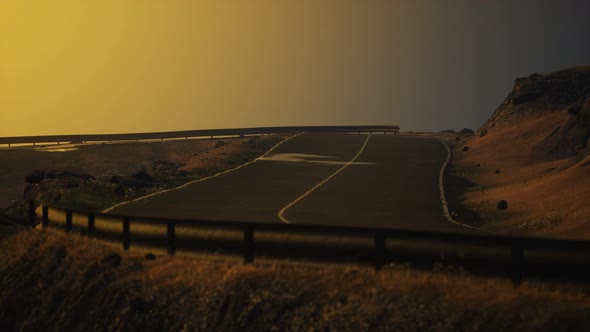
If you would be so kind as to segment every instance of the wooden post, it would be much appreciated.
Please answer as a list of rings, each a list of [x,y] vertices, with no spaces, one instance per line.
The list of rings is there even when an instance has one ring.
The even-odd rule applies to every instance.
[[[47,205],[43,205],[42,208],[42,226],[44,229],[47,228],[49,222],[48,213],[48,207]]]
[[[130,245],[130,218],[128,217],[124,217],[123,220],[123,240],[122,238],[123,244],[123,248],[126,252],[129,249]]]
[[[253,262],[254,258],[254,229],[253,225],[249,225],[244,228],[244,263],[248,264]]]
[[[36,217],[35,212],[35,200],[29,200],[29,212],[28,210],[29,223],[32,228],[35,228]]]
[[[72,216],[72,211],[70,210],[66,210],[66,232],[69,233],[71,232],[73,227]]]
[[[521,244],[515,243],[511,247],[512,265],[512,280],[515,287],[519,287],[522,283],[524,271],[524,248]]]
[[[376,233],[374,236],[375,256],[375,270],[378,271],[385,265],[385,256],[386,244],[385,240],[386,238],[384,234],[380,233]]]
[[[175,223],[170,221],[167,225],[167,229],[168,247],[168,254],[173,256],[174,255],[175,255],[176,250],[175,241],[176,243],[175,230]]]
[[[88,216],[88,232],[92,234],[93,233],[96,231],[95,226],[95,216],[93,213],[89,213]]]

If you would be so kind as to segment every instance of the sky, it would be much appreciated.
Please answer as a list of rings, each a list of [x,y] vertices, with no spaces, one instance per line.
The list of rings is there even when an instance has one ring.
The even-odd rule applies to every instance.
[[[269,126],[324,125],[399,125],[402,130],[433,131],[448,129],[479,128],[511,90],[516,77],[590,64],[590,1],[438,0],[376,0],[218,1],[178,0],[52,0],[0,0],[0,137],[31,135],[138,132]]]

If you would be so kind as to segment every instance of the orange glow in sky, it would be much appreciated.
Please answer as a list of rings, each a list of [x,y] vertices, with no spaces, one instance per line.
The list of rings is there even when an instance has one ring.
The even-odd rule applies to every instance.
[[[281,125],[360,125],[367,124],[400,125],[403,130],[429,130],[480,126],[510,90],[514,77],[578,65],[589,51],[572,49],[588,44],[584,36],[576,36],[573,32],[588,31],[582,26],[587,20],[571,18],[581,12],[574,7],[557,11],[548,6],[515,6],[510,2],[496,4],[458,0],[451,6],[442,1],[318,0],[279,1],[115,0],[0,1],[0,136],[82,133],[113,133]],[[527,24],[520,27],[510,26],[519,22]],[[524,23],[521,15],[532,18]]]
[[[11,1],[2,3],[0,13],[0,78],[1,136],[64,133],[134,132],[244,126],[349,123],[357,122],[351,103],[360,105],[371,99],[368,67],[378,58],[392,54],[374,54],[365,45],[377,42],[371,38],[378,26],[364,18],[358,2],[335,2],[318,5],[315,1],[297,2],[242,2],[151,1]],[[381,122],[369,116],[364,122],[373,123]],[[339,11],[336,17],[326,14]]]

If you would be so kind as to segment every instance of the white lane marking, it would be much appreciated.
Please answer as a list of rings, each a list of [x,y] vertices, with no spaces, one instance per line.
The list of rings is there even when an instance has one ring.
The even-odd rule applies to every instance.
[[[273,155],[261,158],[260,160],[266,161],[277,162],[291,162],[324,164],[335,165],[343,165],[347,164],[347,161],[322,160],[325,159],[335,159],[335,157],[331,156],[315,155],[311,154],[293,153],[285,153],[283,154],[273,154]],[[375,163],[367,162],[356,162],[352,165],[375,165]]]
[[[290,208],[306,197],[327,182],[346,168],[355,162],[364,150],[368,143],[370,138],[371,138],[371,134],[369,134],[363,145],[356,155],[352,159],[339,169],[328,177],[296,199],[288,204],[279,211],[278,216],[281,221],[285,223],[290,224],[291,222],[284,217],[284,213]]]
[[[439,176],[439,190],[441,198],[441,201],[443,209],[443,213],[448,221],[454,224],[465,227],[471,229],[483,232],[490,232],[485,230],[478,228],[462,223],[455,221],[452,217],[449,211],[445,193],[444,188],[444,173],[447,166],[450,161],[451,155],[451,151],[447,144],[440,138],[436,138],[443,144],[447,151],[447,157],[440,171]]]
[[[261,156],[251,161],[228,170],[221,172],[215,174],[207,177],[192,181],[178,187],[173,188],[161,191],[144,196],[131,200],[123,202],[113,205],[113,206],[102,211],[102,213],[107,213],[111,211],[120,206],[134,202],[145,200],[144,204],[147,203],[147,199],[151,197],[186,187],[195,183],[201,182],[230,172],[235,171],[251,164],[263,158],[269,154],[281,145],[286,142],[294,138],[303,134],[302,132],[288,138],[280,142],[274,146]]]

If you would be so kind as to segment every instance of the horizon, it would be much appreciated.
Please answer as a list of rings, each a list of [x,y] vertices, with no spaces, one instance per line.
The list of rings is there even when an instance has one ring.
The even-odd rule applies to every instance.
[[[590,9],[590,3],[538,1],[479,3],[458,0],[452,8],[430,0],[418,4],[407,1],[381,2],[306,1],[295,4],[279,4],[267,1],[231,4],[180,2],[173,3],[93,2],[80,3],[63,0],[34,6],[13,2],[0,4],[0,86],[4,94],[0,98],[0,137],[159,132],[206,129],[316,125],[399,125],[403,131],[437,132],[444,130],[479,129],[510,91],[515,78],[588,64],[590,57],[590,23],[584,16]]]

